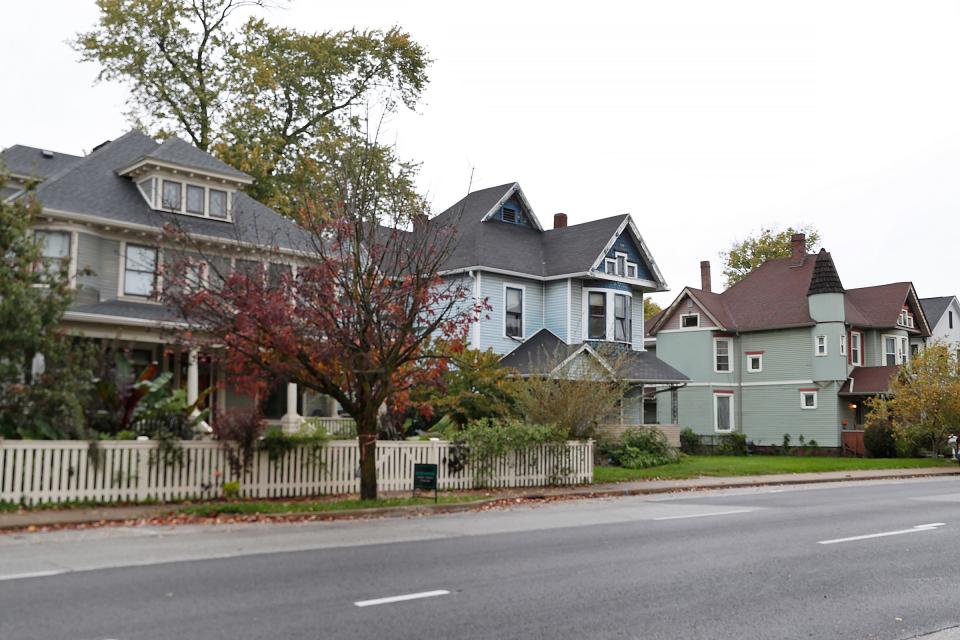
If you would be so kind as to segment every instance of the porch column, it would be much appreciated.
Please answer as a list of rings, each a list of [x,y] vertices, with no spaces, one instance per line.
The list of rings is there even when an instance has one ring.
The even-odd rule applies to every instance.
[[[671,424],[679,424],[678,405],[678,390],[676,386],[673,386],[670,391],[671,403]]]
[[[199,380],[198,353],[196,349],[191,349],[188,354],[187,383],[187,402],[191,404],[195,403],[199,396]]]
[[[285,432],[294,432],[298,430],[300,426],[301,418],[297,411],[298,385],[292,382],[287,384],[287,397],[286,401],[287,411],[281,419],[281,426]]]

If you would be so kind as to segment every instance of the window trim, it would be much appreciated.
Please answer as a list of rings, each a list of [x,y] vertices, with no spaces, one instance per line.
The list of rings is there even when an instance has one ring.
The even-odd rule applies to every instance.
[[[763,352],[746,352],[746,364],[745,369],[747,373],[759,373],[763,371]],[[752,359],[758,359],[759,366],[755,369],[751,367]]]
[[[828,340],[826,335],[821,334],[815,336],[814,347],[814,355],[817,357],[823,357],[828,356]],[[821,338],[823,343],[823,353],[820,352],[820,346]]]
[[[206,202],[207,206],[206,217],[216,220],[228,221],[231,219],[230,200],[230,192],[224,189],[220,189],[209,187],[207,190]],[[212,207],[211,205],[213,192],[224,193],[224,215],[222,216],[212,214]]]
[[[504,282],[502,290],[503,311],[502,316],[502,331],[503,337],[513,341],[523,341],[527,335],[526,326],[526,321],[527,317],[526,306],[527,299],[526,292],[526,285],[508,282]],[[521,336],[510,336],[507,332],[507,289],[518,289],[521,293]]]
[[[736,414],[735,407],[736,400],[734,392],[728,391],[714,390],[713,394],[713,425],[715,433],[721,433],[726,434],[736,432],[736,422],[735,418]],[[718,426],[718,398],[723,397],[729,398],[729,429],[720,429]]]
[[[190,183],[184,183],[184,195],[183,199],[184,207],[184,212],[192,215],[205,216],[206,212],[207,198],[207,189],[203,186]],[[195,211],[190,209],[190,199],[189,194],[191,189],[200,190],[201,194],[201,200],[200,211]]]
[[[612,341],[627,344],[632,344],[632,336],[633,304],[632,296],[622,292],[615,292],[613,297],[614,303],[612,310],[613,337]],[[625,315],[624,319],[625,323],[625,337],[622,341],[616,338],[617,321],[616,308],[618,296],[624,298],[625,306]]]
[[[41,267],[45,267],[43,261],[49,259],[54,259],[60,261],[66,261],[68,276],[68,287],[72,289],[76,287],[77,260],[76,260],[78,240],[77,232],[69,228],[65,228],[57,226],[51,227],[35,227],[32,229],[34,243],[39,244],[38,234],[49,235],[55,234],[65,236],[67,240],[67,251],[66,255],[58,258],[49,258],[43,255],[44,248],[41,245],[39,248],[41,256]],[[39,283],[34,286],[46,288],[50,287],[49,283]]]
[[[602,341],[633,345],[634,317],[634,299],[633,292],[597,287],[583,287],[581,296],[581,341]],[[603,338],[590,337],[589,329],[590,313],[589,297],[590,293],[599,293],[604,295],[605,317],[605,332]],[[629,336],[626,341],[615,340],[615,307],[617,294],[628,298],[627,307]]]
[[[611,275],[615,276],[619,274],[617,274],[617,264],[615,258],[606,257],[604,260],[604,273],[607,275]]]
[[[122,273],[120,280],[120,295],[123,297],[145,300],[153,299],[161,289],[162,284],[160,281],[159,270],[162,258],[159,248],[136,243],[122,242],[121,249]],[[142,248],[152,250],[154,254],[153,289],[150,294],[131,293],[127,291],[128,253],[130,247]],[[133,269],[139,273],[147,273],[146,271]]]
[[[801,410],[816,410],[818,407],[818,389],[799,389],[800,397],[800,406]],[[805,400],[807,396],[813,396],[813,406],[807,406]]]
[[[692,313],[683,313],[679,314],[680,325],[679,329],[696,329],[700,328],[700,312],[694,312]],[[696,324],[690,327],[684,326],[683,319],[688,317],[696,317]]]
[[[162,178],[161,180],[160,199],[160,209],[177,213],[182,213],[185,211],[184,207],[185,183],[181,181],[172,179]],[[165,194],[165,188],[168,183],[179,187],[179,202],[177,207],[173,207],[167,206]]]
[[[840,348],[840,356],[847,356],[847,335],[845,332],[841,335]]]
[[[713,337],[713,369],[714,373],[735,373],[735,366],[733,354],[733,338],[729,337]],[[727,359],[728,370],[719,370],[717,361],[718,355],[718,343],[722,341],[727,342],[728,346]]]

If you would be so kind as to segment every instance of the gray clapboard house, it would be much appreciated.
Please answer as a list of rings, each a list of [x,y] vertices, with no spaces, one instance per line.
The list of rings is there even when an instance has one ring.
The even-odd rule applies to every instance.
[[[63,318],[68,331],[98,341],[103,349],[122,349],[138,368],[156,362],[163,371],[173,372],[175,386],[185,388],[191,401],[209,387],[214,389],[206,401],[221,410],[248,404],[251,399],[238,395],[224,379],[224,373],[207,354],[185,351],[174,337],[183,326],[175,311],[157,302],[157,293],[163,289],[161,265],[178,263],[183,256],[164,239],[163,226],[169,223],[178,226],[200,242],[208,262],[199,266],[199,277],[209,277],[212,262],[222,272],[257,262],[257,247],[278,245],[283,264],[269,264],[268,274],[302,261],[303,231],[290,221],[242,192],[253,178],[174,136],[161,143],[135,130],[115,140],[101,144],[85,157],[18,145],[0,151],[0,164],[10,177],[0,197],[10,200],[21,196],[27,184],[32,183],[43,211],[35,231],[47,260],[68,262],[76,299]],[[304,395],[293,383],[275,391],[265,403],[265,416],[293,428],[303,415],[330,415],[334,409],[328,399]]]
[[[853,289],[844,289],[830,253],[806,254],[803,234],[796,234],[791,257],[769,260],[722,293],[712,292],[708,263],[703,263],[701,288],[686,287],[652,325],[647,340],[653,339],[658,357],[689,376],[690,382],[680,392],[680,424],[705,435],[741,432],[760,446],[778,445],[788,433],[795,444],[801,436],[824,447],[843,447],[844,433],[858,431],[864,420],[864,398],[887,392],[897,368],[909,361],[911,341],[921,341],[932,334],[924,310],[910,281]],[[657,409],[663,418],[666,409]]]
[[[470,347],[504,355],[501,362],[524,375],[555,373],[561,365],[570,366],[580,358],[590,358],[606,367],[614,358],[619,369],[613,373],[633,385],[620,417],[622,424],[655,423],[655,415],[643,416],[643,388],[674,389],[688,378],[644,348],[643,296],[650,292],[666,290],[666,284],[631,215],[624,214],[570,226],[564,213],[553,215],[553,228],[544,228],[517,182],[475,191],[430,220],[429,224],[450,226],[456,235],[456,247],[442,269],[445,278],[458,279],[480,300],[486,299],[493,309],[472,326]],[[617,349],[616,357],[601,353],[609,348]]]

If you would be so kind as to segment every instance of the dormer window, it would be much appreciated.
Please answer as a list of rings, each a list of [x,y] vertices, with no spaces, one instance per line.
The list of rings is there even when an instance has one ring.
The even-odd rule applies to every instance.
[[[205,191],[203,187],[192,185],[187,185],[186,190],[186,211],[189,213],[203,215],[204,209]]]
[[[915,328],[914,316],[907,308],[903,308],[899,316],[897,321],[897,325],[902,326],[908,328]]]
[[[162,199],[161,204],[162,208],[174,211],[180,211],[182,199],[182,184],[178,182],[163,180],[162,187]]]
[[[209,189],[209,214],[211,217],[225,219],[228,217],[227,210],[227,192],[225,191],[214,189]]]
[[[613,257],[607,257],[604,261],[604,272],[608,274],[622,277],[637,278],[638,268],[637,263],[630,261],[626,253],[619,252],[615,252]]]

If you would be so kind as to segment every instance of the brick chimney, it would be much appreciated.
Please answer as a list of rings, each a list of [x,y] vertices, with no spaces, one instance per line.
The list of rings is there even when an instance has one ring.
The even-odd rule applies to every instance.
[[[805,233],[796,233],[791,236],[791,263],[797,265],[802,264],[806,255]]]
[[[567,228],[567,215],[564,213],[554,213],[554,229]]]
[[[701,285],[701,289],[705,291],[712,291],[711,272],[711,265],[709,261],[700,261]]]

